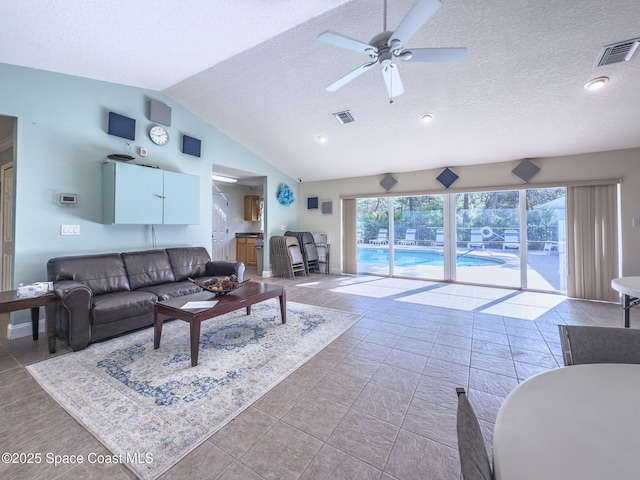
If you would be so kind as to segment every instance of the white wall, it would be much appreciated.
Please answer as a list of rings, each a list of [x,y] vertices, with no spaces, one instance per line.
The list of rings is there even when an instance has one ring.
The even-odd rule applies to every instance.
[[[541,183],[611,178],[621,178],[621,254],[623,275],[640,275],[640,228],[632,227],[632,218],[640,218],[640,149],[623,150],[559,157],[530,159],[542,169],[529,184],[533,187]],[[341,196],[370,195],[381,195],[387,192],[378,184],[384,175],[328,181],[303,183],[300,186],[300,231],[326,232],[330,235],[331,247],[331,271],[337,273],[341,271],[342,261],[341,234]],[[485,188],[515,185],[524,185],[510,172],[521,160],[517,161],[474,166],[452,168],[460,177],[449,191],[462,191],[466,189]],[[401,195],[427,193],[445,193],[445,189],[435,179],[442,169],[393,174],[398,181],[391,193]],[[306,210],[306,199],[310,196],[318,196],[320,201],[333,201],[333,215],[324,215],[318,210]]]

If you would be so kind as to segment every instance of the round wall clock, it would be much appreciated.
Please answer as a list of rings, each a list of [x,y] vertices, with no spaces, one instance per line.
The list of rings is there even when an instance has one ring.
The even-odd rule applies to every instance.
[[[149,131],[149,136],[152,142],[158,145],[165,145],[169,140],[169,136],[167,131],[162,127],[158,125],[154,125]]]

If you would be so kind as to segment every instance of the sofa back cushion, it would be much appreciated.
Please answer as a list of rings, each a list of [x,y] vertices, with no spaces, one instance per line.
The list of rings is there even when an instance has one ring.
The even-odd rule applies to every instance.
[[[106,254],[60,257],[49,259],[47,266],[48,280],[53,282],[65,280],[75,280],[83,283],[91,289],[94,295],[130,290],[130,286],[123,260],[120,254],[116,253]]]
[[[127,252],[122,254],[125,266],[128,274],[130,286],[132,290],[136,290],[140,288],[172,282],[176,281],[169,258],[166,250],[149,250],[147,251]]]
[[[172,266],[176,281],[181,281],[185,280],[189,277],[194,278],[201,277],[206,275],[206,268],[209,261],[210,263],[210,257],[207,251],[204,247],[183,247],[181,248],[170,248],[166,249]]]

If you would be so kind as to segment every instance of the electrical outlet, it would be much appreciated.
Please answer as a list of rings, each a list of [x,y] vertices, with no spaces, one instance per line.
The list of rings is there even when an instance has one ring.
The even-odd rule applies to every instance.
[[[78,225],[61,225],[60,232],[61,235],[80,235],[80,226]]]
[[[284,225],[281,226],[281,231],[286,231],[286,226]]]

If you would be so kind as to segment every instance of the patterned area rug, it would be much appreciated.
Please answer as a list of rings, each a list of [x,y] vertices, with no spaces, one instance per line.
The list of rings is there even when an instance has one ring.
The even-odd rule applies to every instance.
[[[91,345],[87,349],[59,356],[27,367],[29,372],[58,403],[114,453],[123,457],[127,466],[141,478],[152,479],[159,476],[354,324],[361,316],[357,314],[287,302],[287,324],[281,324],[278,300],[274,299],[253,306],[249,317],[243,309],[202,323],[199,364],[191,368],[188,323],[177,320],[164,324],[160,349],[153,350],[153,327],[105,342]]]

